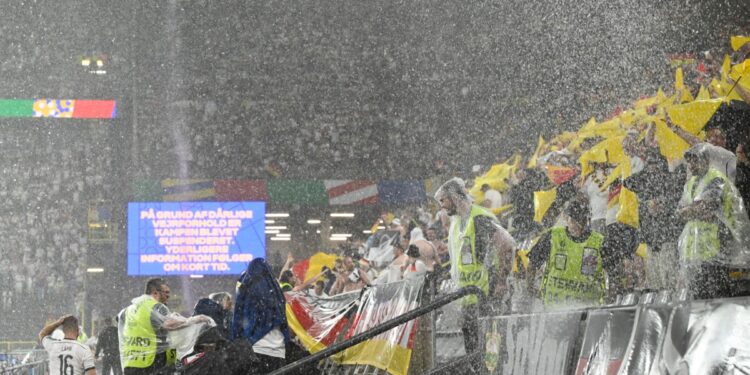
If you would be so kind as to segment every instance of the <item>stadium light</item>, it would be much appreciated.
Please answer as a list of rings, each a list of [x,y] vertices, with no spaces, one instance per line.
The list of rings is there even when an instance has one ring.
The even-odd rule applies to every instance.
[[[291,237],[271,237],[270,240],[273,241],[290,241],[291,239]]]
[[[345,241],[348,239],[345,237],[332,237],[328,240],[333,241]]]
[[[365,234],[370,234],[373,232],[370,230],[363,230],[362,233]]]
[[[275,236],[278,237],[291,237],[291,234],[289,233],[279,233]]]
[[[268,218],[284,218],[289,217],[289,213],[267,213],[266,216]]]
[[[265,220],[265,224],[274,224],[275,222],[275,220]]]
[[[342,237],[347,238],[352,236],[352,234],[346,233],[337,233],[335,234],[331,234],[331,237]]]
[[[192,275],[191,273],[190,278],[202,278],[205,276],[203,275]]]
[[[314,219],[307,220],[307,223],[310,224],[320,224],[321,222],[321,220],[315,219]]]
[[[272,229],[273,230],[267,230],[266,229],[265,234],[279,234],[280,232],[280,230],[276,230]]]
[[[87,273],[102,273],[104,272],[104,268],[98,267],[91,267],[86,270]]]
[[[353,213],[332,213],[331,212],[330,217],[335,218],[352,218],[356,215]]]
[[[287,226],[266,226],[265,229],[268,230],[286,230],[287,228]]]

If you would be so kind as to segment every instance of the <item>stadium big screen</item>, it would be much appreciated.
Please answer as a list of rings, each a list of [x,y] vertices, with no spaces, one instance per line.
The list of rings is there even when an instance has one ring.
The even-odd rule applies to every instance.
[[[252,259],[266,256],[265,223],[265,202],[130,202],[128,206],[128,275],[134,276],[145,275],[229,275],[240,274]]]

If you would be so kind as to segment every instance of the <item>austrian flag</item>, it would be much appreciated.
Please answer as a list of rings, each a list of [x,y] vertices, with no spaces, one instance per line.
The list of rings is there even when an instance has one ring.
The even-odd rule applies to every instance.
[[[329,199],[329,205],[361,205],[374,204],[378,203],[378,191],[376,182],[367,180],[325,180],[324,183]]]

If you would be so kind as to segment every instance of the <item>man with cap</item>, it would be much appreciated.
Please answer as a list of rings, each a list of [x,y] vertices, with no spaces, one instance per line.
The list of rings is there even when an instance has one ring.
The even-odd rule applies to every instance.
[[[577,197],[568,202],[564,210],[567,221],[567,227],[554,227],[540,238],[529,254],[530,266],[528,276],[530,280],[534,280],[534,271],[546,265],[541,288],[541,297],[546,307],[559,307],[564,304],[570,307],[587,307],[602,303],[605,295],[605,278],[602,266],[602,253],[603,235],[590,229],[590,211],[588,201],[585,197]]]
[[[444,183],[435,194],[435,198],[450,217],[448,244],[451,264],[451,276],[458,287],[475,286],[482,290],[484,296],[502,296],[507,290],[505,282],[512,268],[513,251],[515,244],[513,238],[499,223],[496,217],[486,209],[473,203],[461,179],[453,178]],[[478,317],[489,312],[489,306],[478,306],[478,297],[471,295],[464,298],[462,302],[462,328],[466,353],[470,354],[478,350]]]

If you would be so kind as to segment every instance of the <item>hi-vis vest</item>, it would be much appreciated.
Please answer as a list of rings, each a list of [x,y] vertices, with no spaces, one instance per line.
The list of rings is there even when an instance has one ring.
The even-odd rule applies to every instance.
[[[449,235],[450,253],[452,260],[452,267],[455,266],[458,277],[458,286],[461,287],[472,285],[476,286],[482,290],[486,296],[489,292],[489,273],[485,266],[478,261],[476,254],[476,235],[474,222],[474,218],[478,216],[486,216],[496,221],[495,217],[492,213],[477,205],[472,205],[471,211],[466,226],[462,231],[460,218],[456,217],[451,224]],[[470,295],[463,298],[463,304],[468,305],[477,304],[478,298],[474,295]],[[488,252],[486,256],[491,256],[487,248]]]
[[[289,283],[283,282],[285,283],[280,283],[280,287],[282,290],[282,292],[284,288],[287,287],[290,289],[288,290],[293,290],[293,286]]]
[[[679,244],[681,254],[685,260],[692,261],[707,261],[712,259],[719,253],[721,246],[719,238],[719,226],[715,223],[698,220],[691,220],[686,223],[681,236],[681,240]],[[734,219],[732,205],[732,198],[728,195],[730,191],[728,178],[721,172],[713,168],[709,168],[707,172],[701,179],[696,186],[697,176],[691,177],[686,184],[681,201],[692,203],[696,197],[702,193],[710,182],[718,178],[722,180],[724,186],[722,194],[722,214],[728,225],[734,225]]]
[[[154,361],[157,349],[157,337],[151,323],[151,312],[157,301],[152,298],[145,298],[138,304],[130,305],[126,310],[124,315],[125,321],[124,325],[123,340],[124,347],[121,350],[121,355],[124,368],[146,368],[152,365]]]
[[[574,242],[567,234],[565,227],[557,227],[550,230],[551,250],[546,267],[545,275],[542,286],[542,297],[545,305],[563,303],[567,301],[597,304],[601,303],[605,292],[604,279],[600,249],[604,238],[601,234],[593,231],[583,243]]]

